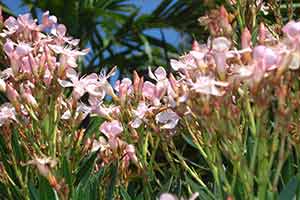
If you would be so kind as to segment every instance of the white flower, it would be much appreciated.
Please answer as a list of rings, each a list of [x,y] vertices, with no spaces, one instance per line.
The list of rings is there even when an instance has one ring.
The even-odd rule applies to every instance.
[[[168,110],[158,113],[155,118],[157,123],[165,124],[160,128],[165,129],[174,129],[176,126],[180,118],[175,112],[169,109]]]

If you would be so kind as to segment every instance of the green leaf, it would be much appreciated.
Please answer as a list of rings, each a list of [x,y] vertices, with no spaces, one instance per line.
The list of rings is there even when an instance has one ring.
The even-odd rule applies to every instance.
[[[187,185],[189,185],[192,189],[193,192],[198,192],[199,194],[200,199],[211,200],[215,199],[215,198],[208,195],[207,192],[204,191],[207,189],[205,189],[201,186],[195,182],[190,178],[186,175],[186,181]]]
[[[94,117],[92,118],[91,118],[90,122],[86,130],[85,137],[89,137],[93,135],[96,132],[98,132],[100,124],[104,121],[104,119],[100,117]]]
[[[152,54],[152,50],[148,40],[147,39],[144,35],[140,34],[139,36],[143,42],[145,50],[146,53],[149,59],[150,63],[151,63],[153,59]]]
[[[95,174],[90,176],[86,183],[84,185],[80,183],[76,189],[76,192],[73,194],[71,199],[75,200],[79,200],[83,199],[88,200],[92,200],[99,199],[100,195],[100,189],[102,188],[100,184],[102,179],[101,179],[104,174],[104,168],[102,168]]]
[[[120,192],[123,200],[132,200],[132,199],[128,193],[127,193],[126,189],[122,186],[120,188]]]
[[[19,135],[16,129],[14,127],[12,137],[12,148],[16,157],[17,161],[18,162],[24,160],[24,155],[22,150],[21,149],[19,139]]]
[[[279,200],[286,200],[293,199],[295,197],[297,190],[297,189],[299,186],[299,177],[295,176],[293,176],[288,183],[283,189],[280,193],[279,198]]]
[[[84,186],[87,181],[93,169],[95,160],[98,152],[94,152],[91,154],[86,158],[84,158],[80,165],[76,174],[76,178],[75,185],[82,184]]]
[[[189,136],[183,133],[184,134],[181,134],[183,138],[188,144],[197,149],[197,147],[192,140],[193,139]]]
[[[109,185],[108,185],[106,197],[107,200],[113,200],[114,198],[114,196],[113,195],[116,184],[117,177],[118,171],[118,162],[114,162],[111,167],[111,180]]]
[[[38,188],[39,194],[39,200],[58,200],[58,198],[56,192],[50,185],[47,179],[41,176],[40,175],[39,181],[39,185],[38,183],[39,189]]]
[[[65,179],[70,191],[71,194],[72,192],[72,177],[73,177],[69,167],[69,163],[67,157],[65,156],[63,157],[62,168],[63,176]]]
[[[37,190],[33,184],[32,182],[29,182],[28,186],[30,198],[32,200],[39,200],[39,195]]]

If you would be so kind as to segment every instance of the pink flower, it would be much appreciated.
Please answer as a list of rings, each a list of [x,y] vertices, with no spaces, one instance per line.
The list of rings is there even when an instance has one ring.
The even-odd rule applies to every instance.
[[[129,95],[131,93],[133,88],[132,87],[132,82],[129,78],[126,78],[122,79],[121,83],[120,80],[116,81],[116,83],[114,89],[118,92],[120,91],[120,87],[126,87],[128,90]]]
[[[213,38],[212,45],[212,49],[217,52],[225,52],[229,51],[231,44],[231,43],[227,38],[223,37],[219,37],[214,39]]]
[[[176,196],[169,193],[163,193],[162,195],[161,193],[159,200],[178,200],[178,198]],[[195,193],[191,194],[193,195],[187,200],[196,200],[199,195],[199,193],[197,192]],[[181,200],[184,200],[182,197]]]
[[[28,81],[29,82],[23,83],[21,84],[20,89],[21,97],[24,99],[27,104],[32,106],[33,108],[37,108],[38,106],[38,104],[36,100],[32,94],[31,88],[34,88],[34,84]]]
[[[130,144],[128,145],[127,145],[125,150],[124,151],[125,155],[123,159],[124,159],[126,167],[127,165],[128,167],[130,159],[132,162],[136,163],[138,162],[138,158],[137,158],[134,145]]]
[[[289,40],[291,42],[292,46],[296,46],[299,45],[300,41],[300,22],[291,21],[289,22],[284,26],[282,30],[285,34]]]
[[[122,133],[123,129],[122,125],[121,124],[118,120],[114,120],[110,122],[106,121],[105,122],[101,124],[100,129],[101,132],[104,133],[105,136],[109,139],[115,138],[119,136]]]
[[[135,118],[130,123],[131,127],[136,128],[140,127],[140,126],[143,122],[145,120],[144,117],[146,113],[149,109],[145,102],[140,102],[137,107],[137,109],[132,111]]]
[[[100,136],[98,140],[93,140],[91,151],[91,152],[95,152],[99,150],[101,151],[99,152],[102,152],[109,148],[110,147],[105,138],[101,136]]]
[[[49,15],[49,11],[47,11],[43,13],[42,20],[42,25],[40,26],[42,30],[43,29],[44,29],[52,26],[57,23],[57,19],[56,16],[52,15],[52,16]]]
[[[55,36],[56,36],[56,40],[58,44],[68,43],[69,45],[76,46],[79,44],[79,39],[74,39],[71,37],[66,37],[67,28],[63,24],[59,24],[57,25],[53,25],[50,32]]]
[[[177,200],[179,199],[175,196],[169,193],[164,193],[160,195],[159,200]]]
[[[7,28],[7,30],[3,30],[4,34],[3,36],[14,34],[19,28],[19,26],[17,21],[14,17],[10,16],[9,18],[5,20],[4,25],[5,28]]]
[[[112,105],[106,106],[104,105],[102,101],[104,97],[104,95],[102,99],[97,97],[90,96],[89,99],[89,103],[91,106],[91,113],[92,113],[105,118],[107,119],[111,119],[111,116],[109,115],[118,115],[120,111],[119,110],[119,106]]]
[[[224,91],[219,91],[221,90],[217,88],[220,87],[227,87],[229,84],[227,82],[217,81],[212,78],[208,76],[198,76],[195,83],[191,83],[192,89],[193,90],[200,93],[205,94],[216,96],[222,96],[224,93]]]
[[[16,121],[15,113],[16,115],[14,107],[9,103],[5,103],[0,106],[0,127],[4,124],[8,122],[10,120],[14,120]]]
[[[148,69],[148,73],[150,78],[157,81],[158,82],[163,81],[167,79],[167,74],[164,68],[162,67],[158,67],[154,72],[154,74],[152,71],[150,67]]]
[[[9,39],[7,39],[3,47],[4,51],[7,55],[8,56],[10,57],[12,53],[13,53],[15,48],[14,49],[15,43],[13,42]]]
[[[215,60],[217,71],[217,72],[222,80],[223,79],[225,78],[226,69],[227,65],[226,61],[228,52],[230,48],[231,44],[231,43],[227,38],[223,37],[218,37],[212,41],[212,45],[213,53]]]
[[[20,28],[25,29],[24,31],[28,30],[32,31],[30,30],[37,30],[37,27],[36,20],[33,19],[30,13],[26,13],[28,14],[20,15],[18,16],[17,21],[20,27]]]
[[[95,73],[79,78],[76,71],[71,68],[70,67],[67,71],[66,75],[71,81],[62,80],[58,80],[61,86],[64,87],[73,87],[73,96],[76,100],[77,99],[81,98],[84,94],[84,93],[88,91],[89,92],[96,96],[97,95],[101,95],[102,97],[103,93],[101,91],[99,92],[96,91],[96,87],[95,86],[97,82],[98,77]]]
[[[72,117],[77,120],[80,121],[82,120],[91,112],[91,108],[86,105],[83,103],[78,103],[76,109],[75,114],[74,112],[74,116],[72,116],[72,114],[71,110],[67,108],[67,109],[63,114],[61,117],[61,119],[66,120],[70,119]]]
[[[132,82],[129,78],[125,78],[120,82],[119,80],[116,82],[115,89],[119,94],[119,96],[122,104],[123,103],[124,103],[126,99],[127,96],[133,93],[133,89]]]
[[[164,124],[164,125],[160,127],[163,129],[174,129],[176,126],[180,118],[175,112],[169,109],[168,110],[158,113],[155,118],[156,122],[159,123]]]
[[[67,65],[67,67],[76,68],[77,66],[76,59],[80,56],[86,55],[88,53],[88,49],[81,51],[80,51],[59,45],[48,45],[51,50],[52,50],[57,54],[62,56],[62,58],[61,58],[63,62],[62,64]]]
[[[156,85],[148,81],[144,82],[142,90],[143,96],[150,100],[157,106],[160,104],[160,99],[163,97],[167,90],[169,83],[169,81],[168,81],[165,69],[161,67],[160,67],[156,69],[154,73],[152,72],[150,68],[149,69],[149,77],[157,81]]]
[[[198,67],[198,64],[195,58],[192,54],[188,54],[183,56],[178,60],[172,59],[170,60],[170,64],[173,69],[173,70],[177,71],[189,69],[194,69]]]
[[[32,50],[32,49],[29,44],[25,43],[22,43],[22,42],[18,44],[15,51],[16,51],[16,55],[19,57],[22,57],[29,54]]]
[[[66,25],[60,24],[58,25],[54,28],[51,30],[51,33],[56,36],[60,38],[63,38],[65,35],[67,31],[67,28],[64,26]]]
[[[143,90],[142,88],[143,96],[151,100],[155,96],[155,92],[156,88],[154,84],[148,81],[146,81],[145,83],[144,81]]]
[[[114,120],[110,122],[106,121],[105,122],[101,124],[100,129],[101,132],[107,137],[110,144],[113,149],[115,149],[117,147],[118,143],[118,136],[123,132],[123,128],[121,124],[118,120]]]
[[[106,74],[106,70],[105,69],[101,70],[101,71],[98,78],[99,78],[98,86],[102,88],[105,92],[107,94],[111,96],[112,96],[113,99],[117,99],[118,98],[115,93],[113,88],[109,82],[108,83],[108,78],[109,78],[115,74],[116,68],[115,66],[108,74]]]
[[[279,55],[274,51],[272,49],[265,46],[259,45],[260,46],[256,46],[253,50],[253,59],[262,70],[265,71],[273,70],[273,69],[277,68],[276,64],[278,64]]]
[[[27,162],[27,165],[35,165],[37,168],[40,174],[45,177],[48,178],[51,173],[51,168],[54,168],[57,164],[57,160],[55,160],[49,157],[41,158],[36,157],[36,158]]]

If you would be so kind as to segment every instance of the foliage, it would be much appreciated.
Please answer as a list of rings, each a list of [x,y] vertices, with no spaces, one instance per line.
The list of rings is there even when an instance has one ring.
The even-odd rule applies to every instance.
[[[168,25],[189,30],[193,28],[188,23],[191,18],[196,25],[196,13],[189,11],[185,5],[192,6],[195,1],[163,1],[152,14],[158,18],[147,15],[138,15],[135,8],[126,1],[75,1],[70,1],[70,17],[63,12],[61,1],[39,1],[34,3],[42,8],[52,6],[65,22],[70,24],[70,31],[82,39],[81,43],[67,34],[66,27],[46,11],[38,24],[28,14],[7,18],[2,24],[1,37],[2,61],[7,67],[0,73],[0,89],[6,102],[0,105],[0,198],[17,199],[148,199],[173,200],[181,197],[195,199],[290,199],[299,197],[299,112],[300,22],[291,21],[284,23],[293,18],[298,5],[288,1],[286,8],[275,1],[264,5],[262,1],[227,1],[224,6],[206,3],[210,9],[199,20],[210,36],[206,45],[193,41],[192,50],[177,59],[170,59],[171,74],[161,66],[154,70],[148,68],[148,80],[134,71],[130,78],[120,79],[113,88],[108,80],[115,73],[116,67],[107,72],[80,74],[78,59],[89,52],[79,47],[86,47],[89,40],[97,32],[98,14],[111,15],[103,21],[120,17],[122,26],[108,28],[104,31],[123,30],[131,19],[130,26],[140,25],[139,36],[129,37],[120,36],[118,41],[131,42],[136,37],[140,46],[147,45],[140,52],[149,59],[157,60],[150,52],[150,44],[164,49],[141,30],[148,28]],[[121,33],[111,32],[108,46],[101,46],[103,52],[115,45],[114,40]],[[77,12],[88,18],[94,18],[90,24],[83,23]],[[138,60],[133,54],[128,52],[129,57],[134,63]],[[178,23],[174,20],[180,16],[188,21]],[[110,62],[119,62],[112,53]],[[102,52],[95,46],[92,53]],[[107,102],[104,96],[109,96],[113,99]],[[116,24],[107,22],[104,27]],[[133,36],[129,29],[128,35]],[[202,13],[205,7],[200,7]],[[187,11],[192,16],[186,16]],[[141,59],[142,64],[147,62]]]
[[[105,66],[117,65],[124,72],[133,71],[134,69],[145,70],[149,65],[154,66],[158,65],[167,66],[169,65],[168,59],[175,56],[179,50],[178,45],[167,42],[163,30],[168,29],[174,29],[183,34],[202,35],[204,31],[197,25],[197,18],[203,14],[207,8],[204,3],[201,7],[198,1],[190,1],[180,0],[175,2],[171,0],[164,0],[150,13],[141,13],[135,5],[128,0],[114,0],[110,1],[102,0],[72,0],[67,2],[58,0],[54,1],[44,1],[24,0],[24,4],[31,8],[33,16],[37,16],[37,9],[49,10],[53,13],[65,24],[70,28],[70,34],[81,40],[81,47],[90,47],[92,52],[87,59],[87,65],[88,71],[93,70],[100,71],[101,68]],[[161,37],[157,38],[149,34],[147,30],[156,30],[161,32]],[[204,39],[206,34],[201,38]]]

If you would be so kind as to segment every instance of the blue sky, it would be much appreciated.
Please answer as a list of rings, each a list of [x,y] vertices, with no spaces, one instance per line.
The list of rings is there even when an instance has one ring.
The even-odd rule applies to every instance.
[[[157,5],[162,1],[160,0],[130,0],[134,3],[141,9],[141,13],[151,13],[151,11],[155,9]],[[16,15],[25,13],[29,11],[27,7],[21,6],[21,0],[2,0]],[[164,29],[163,31],[165,35],[166,40],[171,43],[174,44],[178,44],[181,38],[179,33],[172,29]],[[161,37],[160,31],[156,29],[152,29],[147,31],[147,34],[149,34],[155,37]]]

